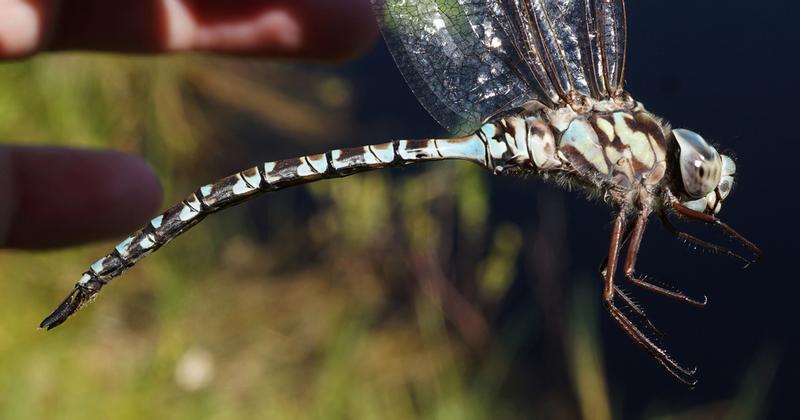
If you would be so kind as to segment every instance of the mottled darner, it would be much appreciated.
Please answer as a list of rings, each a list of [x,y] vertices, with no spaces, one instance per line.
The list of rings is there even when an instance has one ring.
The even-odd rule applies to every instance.
[[[614,282],[621,250],[628,243],[623,266],[624,277],[633,284],[666,296],[703,307],[707,299],[693,299],[673,287],[658,285],[636,274],[635,265],[648,216],[656,214],[670,233],[683,240],[716,253],[725,254],[748,263],[760,256],[759,249],[716,217],[733,184],[736,164],[692,131],[672,128],[624,91],[626,29],[624,1],[615,0],[373,0],[386,41],[408,83],[428,111],[455,134],[453,138],[394,141],[261,164],[202,187],[154,219],[140,231],[124,240],[83,274],[68,297],[40,326],[49,329],[63,323],[71,314],[94,298],[105,284],[212,213],[270,191],[327,178],[341,177],[376,169],[436,160],[457,159],[472,161],[499,175],[538,174],[564,185],[582,188],[616,208],[608,255],[600,270],[604,280],[603,300],[612,317],[629,336],[651,354],[670,374],[690,385],[696,383],[695,370],[680,365],[653,339],[659,334],[640,307]],[[755,254],[751,259],[677,230],[667,219],[667,212],[719,227]]]

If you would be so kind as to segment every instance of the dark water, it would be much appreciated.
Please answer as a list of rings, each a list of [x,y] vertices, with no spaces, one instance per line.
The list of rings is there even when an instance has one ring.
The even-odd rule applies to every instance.
[[[764,260],[745,270],[735,261],[690,250],[674,241],[653,222],[644,243],[638,269],[697,295],[707,294],[711,302],[706,309],[697,309],[637,292],[648,306],[653,320],[669,334],[665,341],[680,359],[699,364],[701,383],[693,392],[670,380],[647,355],[627,339],[603,313],[602,334],[612,399],[626,417],[642,417],[655,400],[669,408],[685,408],[741,395],[742,377],[756,359],[777,364],[777,374],[770,389],[749,390],[745,393],[766,392],[770,418],[789,417],[795,410],[794,381],[800,377],[800,336],[796,324],[800,293],[797,271],[797,169],[800,164],[800,135],[797,127],[798,79],[798,8],[795,3],[709,2],[674,1],[670,2],[628,2],[629,37],[626,88],[650,110],[668,119],[674,126],[692,129],[736,156],[738,169],[735,188],[719,216],[763,248]],[[592,276],[607,247],[611,210],[533,180],[523,181],[493,179],[493,217],[520,223],[525,231],[535,225],[547,199],[560,203],[555,208],[565,212],[567,261],[566,277]],[[397,121],[397,128],[386,135],[423,137],[442,132],[411,95],[381,43],[371,53],[342,70],[356,81],[361,122],[367,126],[378,121]],[[531,305],[536,290],[521,280],[506,312],[513,313],[515,306]],[[688,230],[724,242],[723,236],[694,225]],[[599,301],[600,281],[592,284]],[[365,133],[364,142],[375,142]]]

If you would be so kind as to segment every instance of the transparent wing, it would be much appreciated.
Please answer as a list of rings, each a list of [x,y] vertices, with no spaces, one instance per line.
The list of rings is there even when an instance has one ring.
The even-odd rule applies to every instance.
[[[456,134],[463,134],[474,130],[488,117],[502,110],[516,106],[533,99],[546,99],[537,85],[525,75],[523,62],[510,38],[500,25],[497,5],[491,0],[372,0],[386,42],[409,85],[424,106],[437,121]]]
[[[423,105],[441,124],[455,133],[462,134],[473,130],[491,115],[531,100],[538,100],[549,105],[562,105],[572,103],[581,95],[598,99],[612,98],[622,93],[625,52],[625,15],[624,0],[372,0],[387,44],[408,83]]]
[[[526,70],[546,94],[555,102],[570,103],[576,99],[576,94],[599,99],[608,99],[623,93],[626,29],[624,0],[487,0],[494,3],[499,22],[526,64]]]

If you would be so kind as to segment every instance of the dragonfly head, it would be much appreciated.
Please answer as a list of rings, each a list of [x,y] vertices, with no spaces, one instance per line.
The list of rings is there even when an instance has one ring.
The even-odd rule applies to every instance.
[[[736,167],[732,158],[719,154],[715,148],[707,143],[699,134],[685,129],[674,129],[672,132],[677,148],[675,155],[675,164],[678,168],[676,176],[677,180],[673,185],[679,191],[674,191],[683,205],[694,210],[714,215],[720,211],[722,203],[732,190]]]

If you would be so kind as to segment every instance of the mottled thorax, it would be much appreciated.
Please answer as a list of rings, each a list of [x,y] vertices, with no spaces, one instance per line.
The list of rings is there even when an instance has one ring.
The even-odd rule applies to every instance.
[[[638,108],[633,110],[602,111],[576,115],[560,134],[558,145],[560,154],[580,176],[593,180],[598,186],[605,185],[620,189],[632,189],[639,185],[654,186],[663,179],[666,168],[666,143],[662,124],[645,110]]]

